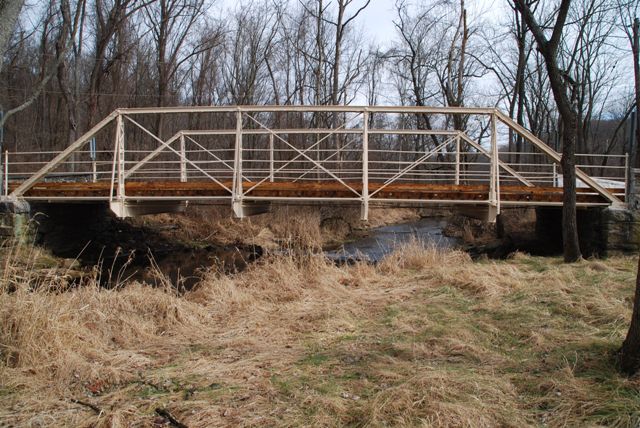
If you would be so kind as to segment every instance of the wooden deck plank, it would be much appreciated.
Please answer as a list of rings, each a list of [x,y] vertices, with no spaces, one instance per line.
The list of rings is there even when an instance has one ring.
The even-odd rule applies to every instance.
[[[369,183],[369,194],[383,187],[373,198],[386,199],[473,201],[487,201],[489,193],[489,185],[461,185],[414,183],[395,183],[385,186],[381,183]],[[262,182],[257,187],[255,182],[243,182],[243,188],[248,191],[247,196],[257,197],[290,198],[333,198],[340,199],[358,197],[355,193],[341,183],[335,182],[278,182]],[[128,197],[158,196],[185,199],[192,197],[216,196],[221,197],[230,196],[229,192],[219,184],[212,181],[192,181],[188,182],[170,181],[131,181],[126,183],[125,190]],[[107,199],[111,188],[111,182],[42,182],[33,186],[25,195],[25,199],[36,198],[85,198],[90,197]],[[510,185],[500,187],[500,200],[512,202],[562,202],[562,188],[554,187],[531,187]],[[597,204],[606,203],[606,199],[587,188],[577,188],[577,199],[579,203],[590,203]],[[362,186],[360,182],[346,183],[357,192],[361,191]],[[9,190],[16,188],[21,183],[10,183]],[[226,187],[231,188],[232,182],[223,182]]]

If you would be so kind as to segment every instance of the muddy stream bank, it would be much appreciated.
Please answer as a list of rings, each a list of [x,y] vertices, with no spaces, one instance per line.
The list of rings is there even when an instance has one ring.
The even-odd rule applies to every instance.
[[[65,208],[48,207],[47,212],[34,216],[38,224],[37,243],[47,248],[57,257],[77,260],[85,270],[97,266],[101,284],[110,288],[131,280],[136,280],[158,285],[170,285],[185,290],[193,288],[208,270],[229,273],[241,271],[258,259],[266,252],[260,245],[246,244],[239,235],[237,242],[221,244],[210,240],[192,242],[175,238],[181,236],[180,222],[166,224],[123,221],[104,213],[104,207],[84,206],[82,213],[70,218]],[[526,251],[534,254],[549,255],[558,252],[547,245],[541,245],[522,232],[523,215],[519,212],[516,225],[506,221],[499,226],[506,230],[497,231],[495,226],[453,215],[420,218],[417,214],[413,220],[379,227],[350,230],[343,234],[341,240],[322,249],[327,258],[341,264],[361,261],[376,263],[399,246],[414,241],[422,245],[465,250],[475,257],[486,256],[500,259],[517,250]],[[268,251],[281,254],[289,250],[272,246]]]

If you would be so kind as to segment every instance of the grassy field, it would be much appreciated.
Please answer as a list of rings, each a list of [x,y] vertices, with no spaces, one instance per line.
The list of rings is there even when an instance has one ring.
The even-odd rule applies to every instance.
[[[465,253],[436,251],[413,244],[399,250],[378,265],[332,266],[320,257],[266,257],[242,273],[227,277],[211,271],[199,288],[178,296],[170,287],[154,288],[134,283],[112,290],[100,289],[91,279],[82,287],[66,289],[62,278],[50,278],[38,284],[5,264],[0,295],[0,425],[53,426],[160,426],[168,424],[168,413],[185,426],[520,426],[637,426],[640,422],[640,379],[627,379],[616,374],[613,357],[626,332],[634,283],[636,258],[622,257],[564,265],[560,259],[516,255],[507,261],[471,261]]]

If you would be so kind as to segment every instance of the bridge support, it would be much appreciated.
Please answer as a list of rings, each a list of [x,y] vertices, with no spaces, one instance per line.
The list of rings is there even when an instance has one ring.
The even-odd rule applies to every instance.
[[[109,205],[112,212],[114,212],[118,218],[134,217],[143,215],[165,213],[180,213],[184,212],[187,206],[187,202],[181,201],[144,201],[140,202],[132,201],[121,201],[111,201]]]
[[[365,110],[363,113],[363,123],[362,142],[363,146],[362,157],[362,189],[361,193],[362,197],[361,210],[361,221],[368,221],[369,203],[369,126],[369,112]]]
[[[483,221],[489,223],[495,223],[499,214],[497,206],[493,205],[482,205],[478,206],[470,205],[465,206],[461,205],[454,208],[457,213],[461,215]]]
[[[640,250],[640,215],[639,211],[624,209],[608,208],[601,211],[601,216],[600,221],[605,249],[607,253],[614,252],[635,252]]]
[[[30,224],[30,207],[28,203],[24,201],[5,201],[0,202],[0,240],[9,239],[13,238],[21,242],[28,242],[33,236],[33,230]]]
[[[271,211],[271,205],[267,203],[258,203],[234,201],[232,204],[232,208],[235,216],[240,219],[251,216],[256,215],[267,213]]]
[[[635,252],[640,250],[640,213],[632,210],[615,208],[589,208],[577,210],[578,231],[581,250],[584,257],[589,257],[593,256],[602,257],[617,253]],[[562,208],[536,208],[536,231],[537,239],[549,246],[562,250]]]

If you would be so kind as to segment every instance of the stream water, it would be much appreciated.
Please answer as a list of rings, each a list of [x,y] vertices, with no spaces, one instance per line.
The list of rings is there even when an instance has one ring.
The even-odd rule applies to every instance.
[[[81,206],[85,211],[83,215],[69,216],[65,207],[48,207],[47,214],[39,219],[38,243],[48,248],[58,257],[77,259],[85,266],[99,265],[101,270],[100,281],[105,287],[115,286],[126,280],[136,280],[159,284],[168,281],[180,289],[190,289],[200,281],[205,270],[212,267],[228,272],[240,271],[262,255],[262,248],[242,245],[192,247],[164,237],[155,230],[123,222],[105,214],[101,206]],[[448,221],[444,218],[425,218],[417,221],[370,229],[334,250],[325,252],[326,256],[338,263],[348,263],[359,260],[375,263],[394,250],[399,245],[415,240],[425,244],[445,248],[459,246],[458,240],[443,236],[442,231]]]
[[[338,263],[350,263],[358,260],[376,263],[399,246],[414,240],[426,245],[432,245],[438,248],[454,248],[460,244],[459,239],[444,236],[442,232],[447,223],[446,218],[424,218],[414,222],[392,225],[372,229],[368,231],[365,236],[344,244],[340,248],[325,252],[326,256]]]
[[[447,220],[443,218],[425,218],[417,221],[380,227],[368,230],[365,235],[343,244],[340,248],[325,252],[326,256],[337,263],[350,263],[358,260],[376,263],[400,245],[415,240],[425,245],[433,245],[440,248],[451,248],[459,245],[459,240],[443,236],[442,231],[447,224]],[[165,278],[180,288],[190,289],[200,281],[203,271],[208,267],[215,265],[227,271],[243,270],[247,265],[263,255],[260,248],[246,246],[228,246],[230,247],[173,248],[169,251],[155,251],[153,263],[157,271],[162,272]],[[149,263],[148,254],[139,254],[133,259],[128,260],[131,264],[127,266],[122,265],[127,261],[127,257],[121,257],[110,267],[108,259],[105,266],[111,269],[110,276],[116,274],[121,277],[155,283],[158,279],[148,275],[150,270],[145,268]]]

